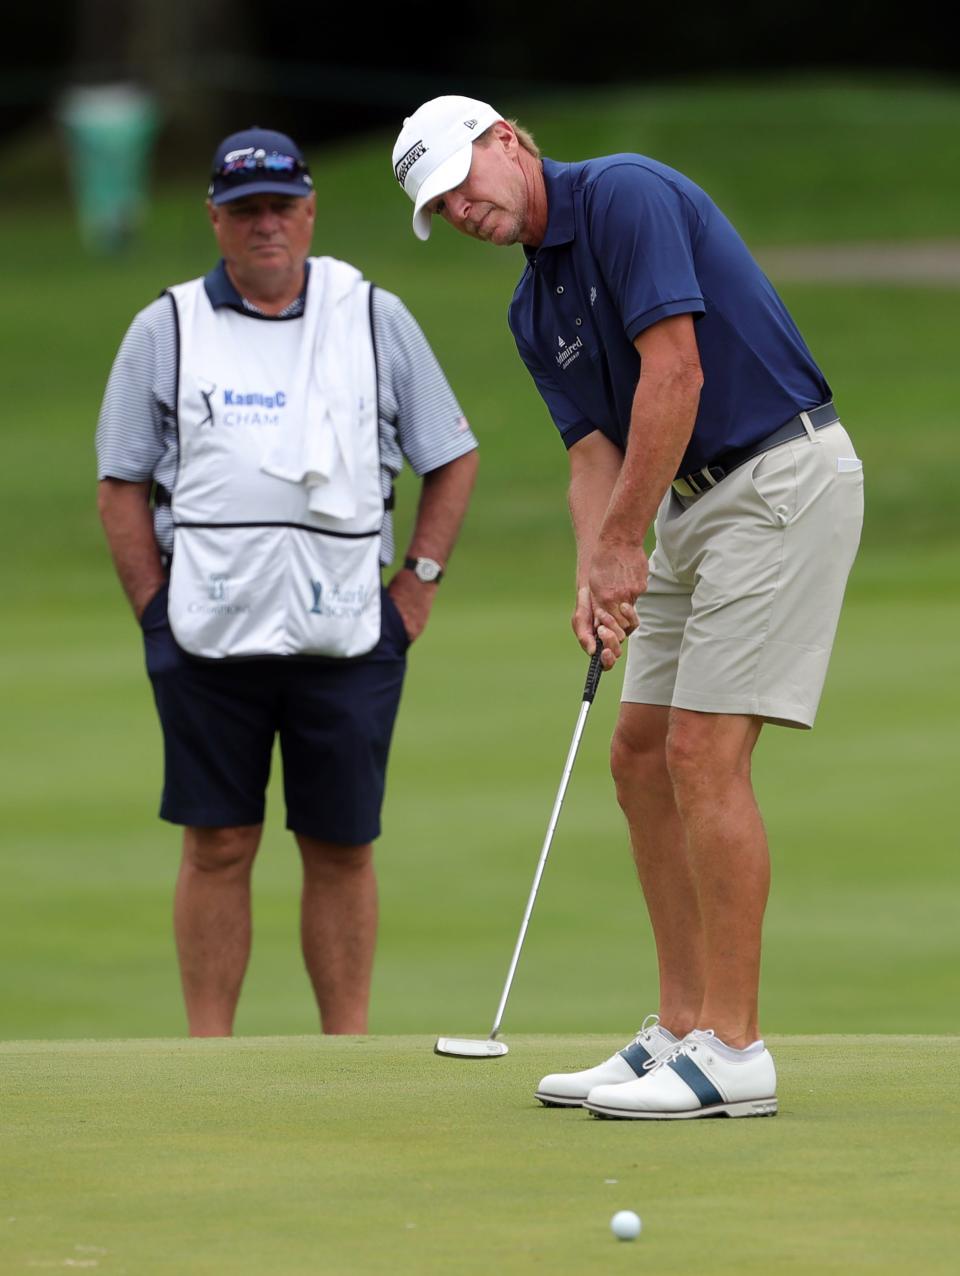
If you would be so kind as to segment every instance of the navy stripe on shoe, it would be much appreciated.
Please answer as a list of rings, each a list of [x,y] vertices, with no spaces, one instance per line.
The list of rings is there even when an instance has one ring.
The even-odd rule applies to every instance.
[[[644,1075],[644,1066],[652,1057],[651,1053],[636,1041],[619,1052],[619,1054],[640,1078]]]
[[[724,1103],[723,1097],[710,1080],[690,1058],[684,1054],[668,1062],[668,1066],[686,1083],[696,1096],[704,1108]]]

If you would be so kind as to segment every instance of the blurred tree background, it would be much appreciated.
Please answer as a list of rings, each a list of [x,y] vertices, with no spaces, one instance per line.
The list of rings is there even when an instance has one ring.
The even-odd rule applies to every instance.
[[[258,0],[51,0],[43,6],[15,6],[5,14],[0,59],[0,137],[12,138],[49,119],[51,102],[69,85],[131,80],[151,92],[161,105],[169,163],[209,149],[208,140],[253,120],[296,133],[306,144],[337,140],[388,125],[427,97],[454,91],[494,100],[587,86],[668,84],[682,78],[751,73],[768,77],[799,70],[956,74],[959,56],[956,41],[945,38],[944,9],[925,0],[908,6],[853,0],[843,5],[817,0],[797,8],[747,0],[724,6],[696,0],[683,6],[639,6],[621,1],[582,7],[568,2],[550,7],[470,13],[433,4],[410,3],[391,13],[294,1],[278,7]]]

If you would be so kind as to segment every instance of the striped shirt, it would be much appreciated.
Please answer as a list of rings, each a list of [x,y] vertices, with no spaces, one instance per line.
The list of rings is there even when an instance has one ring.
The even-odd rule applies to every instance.
[[[374,287],[371,306],[378,381],[379,424],[383,495],[386,501],[405,460],[419,477],[447,464],[477,447],[477,442],[420,327],[397,296]],[[137,482],[152,481],[173,492],[180,457],[176,417],[177,335],[172,299],[163,295],[136,315],[121,344],[108,381],[96,433],[98,477]],[[161,552],[170,553],[174,540],[170,505],[158,505],[154,512],[154,529]],[[390,563],[394,554],[392,515],[385,513],[380,557],[383,565]],[[294,320],[303,314],[303,295],[276,318]],[[226,279],[221,264],[208,278]],[[248,310],[258,313],[250,303],[234,294]]]

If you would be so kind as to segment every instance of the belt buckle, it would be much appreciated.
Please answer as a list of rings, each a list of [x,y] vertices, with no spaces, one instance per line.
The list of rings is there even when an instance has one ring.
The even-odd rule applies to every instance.
[[[679,495],[690,498],[702,495],[717,485],[719,481],[726,477],[726,472],[720,466],[706,466],[697,472],[688,474],[674,481],[672,485],[674,489]]]

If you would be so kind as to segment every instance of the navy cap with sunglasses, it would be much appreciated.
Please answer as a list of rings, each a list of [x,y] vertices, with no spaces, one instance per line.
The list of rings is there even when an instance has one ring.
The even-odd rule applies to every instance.
[[[214,153],[208,196],[213,204],[218,205],[250,195],[272,193],[294,196],[306,196],[314,190],[311,176],[299,149],[289,136],[275,131],[253,127],[227,136]]]

